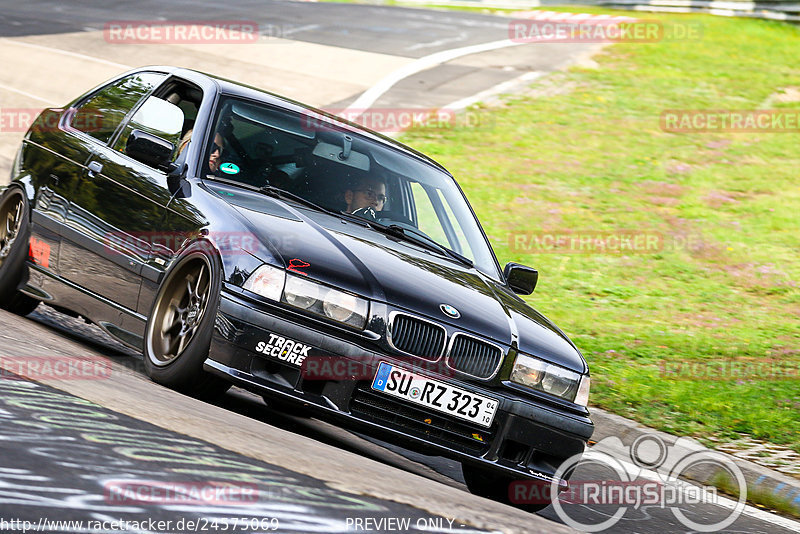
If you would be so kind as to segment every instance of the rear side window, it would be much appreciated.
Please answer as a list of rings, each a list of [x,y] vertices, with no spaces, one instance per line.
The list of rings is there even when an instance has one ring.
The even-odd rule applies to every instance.
[[[163,74],[146,72],[132,75],[117,81],[99,90],[79,106],[71,122],[71,127],[84,133],[104,143],[108,142],[115,131],[130,110],[147,94],[167,76]]]
[[[113,144],[113,149],[125,154],[127,142],[133,130],[141,130],[161,138],[173,144],[174,148],[173,157],[173,162],[192,137],[193,127],[202,99],[203,94],[201,89],[185,81],[173,78],[144,100],[122,130],[118,138]]]

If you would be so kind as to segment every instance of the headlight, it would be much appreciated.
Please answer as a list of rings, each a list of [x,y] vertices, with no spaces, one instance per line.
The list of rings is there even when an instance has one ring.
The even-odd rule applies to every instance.
[[[275,301],[281,301],[291,306],[358,328],[364,328],[368,313],[368,301],[355,295],[332,288],[268,265],[262,265],[248,277],[243,288]]]
[[[303,309],[309,309],[317,303],[321,292],[320,285],[297,276],[292,275],[288,275],[284,295],[285,302],[293,306]]]
[[[574,402],[582,406],[587,406],[589,397],[590,387],[590,378],[588,375],[584,375],[581,380],[581,382]]]
[[[284,270],[267,265],[260,265],[248,278],[244,283],[243,288],[274,301],[280,301],[283,291],[286,278],[286,274]]]
[[[358,304],[356,297],[349,294],[336,291],[330,291],[323,305],[324,312],[328,317],[341,322],[346,322],[353,314],[357,312]]]
[[[524,354],[518,354],[511,375],[511,381],[518,384],[535,390],[540,391],[586,406],[588,402],[589,388],[589,377],[561,367],[554,365]]]

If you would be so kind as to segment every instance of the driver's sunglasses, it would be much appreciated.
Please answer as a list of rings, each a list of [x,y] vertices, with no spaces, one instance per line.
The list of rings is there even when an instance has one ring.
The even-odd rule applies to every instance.
[[[374,190],[370,189],[361,189],[355,191],[360,192],[365,194],[370,200],[376,200],[382,203],[385,203],[387,199],[387,196],[383,194],[377,194]]]
[[[212,142],[211,152],[212,154],[218,150],[221,155],[223,151],[223,147],[214,142],[213,144]]]

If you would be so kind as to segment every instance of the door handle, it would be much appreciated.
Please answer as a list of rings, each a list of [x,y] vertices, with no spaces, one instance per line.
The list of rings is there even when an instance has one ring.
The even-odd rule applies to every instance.
[[[88,164],[87,169],[87,176],[90,178],[94,178],[98,173],[102,172],[103,166],[100,162],[93,161]]]

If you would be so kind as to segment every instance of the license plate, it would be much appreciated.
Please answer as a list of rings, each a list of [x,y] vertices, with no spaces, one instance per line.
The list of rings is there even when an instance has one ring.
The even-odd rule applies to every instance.
[[[497,400],[470,392],[464,389],[422,376],[385,362],[381,362],[372,384],[372,389],[457,417],[485,427],[491,426],[498,404]]]

